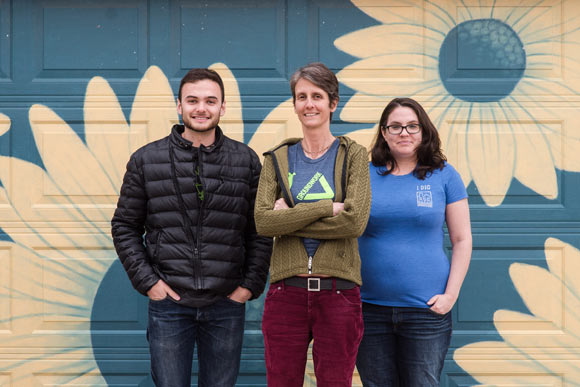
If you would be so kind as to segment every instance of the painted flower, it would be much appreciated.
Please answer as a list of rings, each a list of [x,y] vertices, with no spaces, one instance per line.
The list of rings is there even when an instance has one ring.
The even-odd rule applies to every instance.
[[[557,239],[549,238],[545,243],[547,270],[537,266],[518,263],[511,264],[509,272],[515,287],[531,314],[522,313],[506,310],[497,310],[494,315],[495,326],[503,341],[473,343],[457,349],[454,353],[454,360],[475,379],[484,385],[521,386],[557,385],[566,386],[580,386],[580,368],[578,364],[577,350],[580,346],[580,251],[572,246]]]
[[[498,0],[479,1],[467,6],[463,0],[437,1],[404,1],[387,5],[370,0],[351,0],[354,4],[380,24],[342,36],[334,42],[337,48],[360,59],[338,73],[339,80],[357,92],[342,109],[341,120],[376,124],[386,103],[395,96],[411,96],[424,105],[439,130],[444,150],[450,161],[459,171],[466,186],[472,181],[487,204],[493,206],[501,204],[514,178],[537,193],[549,199],[558,197],[557,170],[580,171],[580,132],[576,126],[580,113],[569,104],[580,92],[580,78],[577,66],[580,54],[575,45],[580,39],[579,3],[568,0],[557,2],[542,0],[528,4]],[[374,129],[365,129],[351,134],[362,143],[370,144]]]
[[[151,66],[139,83],[128,122],[115,94],[107,81],[100,77],[93,78],[88,84],[84,104],[84,140],[80,138],[70,125],[49,108],[42,105],[33,105],[29,112],[30,123],[43,165],[39,166],[13,157],[0,157],[0,212],[0,227],[12,240],[0,242],[0,346],[4,348],[47,348],[36,355],[27,355],[19,360],[3,360],[0,366],[0,385],[60,385],[64,384],[107,385],[94,356],[92,345],[93,304],[102,280],[113,262],[117,261],[110,234],[110,222],[130,154],[142,145],[167,135],[172,124],[179,122],[174,94],[166,77],[158,67]],[[228,136],[241,140],[244,132],[239,91],[235,77],[224,64],[216,64],[211,67],[219,72],[226,84],[228,109],[222,120]],[[0,114],[0,135],[8,130],[11,120]],[[133,313],[134,303],[127,302],[127,313]],[[119,302],[123,303],[124,295],[118,295]],[[32,349],[24,353],[35,353]]]

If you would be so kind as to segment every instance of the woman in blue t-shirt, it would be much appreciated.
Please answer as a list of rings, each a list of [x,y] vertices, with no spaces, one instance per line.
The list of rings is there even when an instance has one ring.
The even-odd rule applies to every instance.
[[[389,103],[383,111],[371,154],[370,172],[372,197],[370,218],[365,232],[359,239],[363,284],[361,294],[363,304],[364,334],[357,357],[357,366],[364,386],[437,386],[451,338],[452,324],[450,312],[457,299],[470,262],[472,242],[467,194],[459,174],[447,161],[441,150],[437,130],[420,104],[409,98],[396,98]],[[451,265],[443,247],[443,224],[446,222],[452,246]]]

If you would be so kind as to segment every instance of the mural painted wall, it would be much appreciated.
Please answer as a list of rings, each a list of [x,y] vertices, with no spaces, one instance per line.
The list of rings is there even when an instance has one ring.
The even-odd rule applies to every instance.
[[[446,155],[460,173],[468,189],[474,239],[473,263],[453,313],[454,335],[441,381],[443,386],[491,385],[504,386],[580,386],[580,128],[580,2],[573,0],[266,0],[216,1],[175,0],[0,0],[0,386],[74,385],[79,386],[151,386],[145,330],[147,300],[132,289],[113,249],[109,225],[129,155],[141,145],[166,135],[171,124],[179,121],[174,97],[180,79],[190,67],[213,67],[224,77],[228,110],[221,123],[227,134],[252,146],[259,154],[286,137],[301,135],[292,107],[287,79],[298,66],[320,60],[336,71],[341,83],[341,100],[332,127],[334,135],[345,134],[368,146],[383,107],[394,96],[413,96],[425,106],[438,128]],[[263,301],[249,303],[239,386],[266,385],[260,324]],[[308,366],[304,385],[315,386],[312,364]]]

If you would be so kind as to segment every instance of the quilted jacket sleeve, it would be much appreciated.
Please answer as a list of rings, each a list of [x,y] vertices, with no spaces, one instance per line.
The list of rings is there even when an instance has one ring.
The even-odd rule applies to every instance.
[[[251,202],[250,208],[248,212],[248,223],[246,227],[245,239],[246,245],[246,257],[244,267],[244,278],[241,286],[250,290],[252,294],[252,299],[259,297],[264,290],[267,279],[272,249],[272,238],[260,236],[257,232],[254,215],[255,202],[260,176],[261,166],[257,155],[253,154],[252,161]]]
[[[144,228],[147,212],[147,198],[143,176],[137,163],[135,154],[133,155],[127,165],[127,169],[124,177],[118,204],[111,222],[113,242],[117,253],[135,289],[143,295],[160,279],[153,269],[149,262],[143,241]]]

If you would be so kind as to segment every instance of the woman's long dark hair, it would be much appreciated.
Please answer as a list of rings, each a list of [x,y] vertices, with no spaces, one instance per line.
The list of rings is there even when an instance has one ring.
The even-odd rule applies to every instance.
[[[436,169],[443,169],[446,159],[441,150],[441,144],[437,130],[422,106],[417,102],[410,98],[394,98],[384,109],[379,122],[379,126],[371,150],[371,160],[373,165],[379,167],[384,167],[384,171],[381,175],[388,175],[397,167],[397,163],[381,131],[385,131],[389,116],[396,107],[407,107],[412,109],[416,114],[422,129],[422,141],[416,151],[418,161],[417,166],[413,173],[417,178],[423,180]]]

